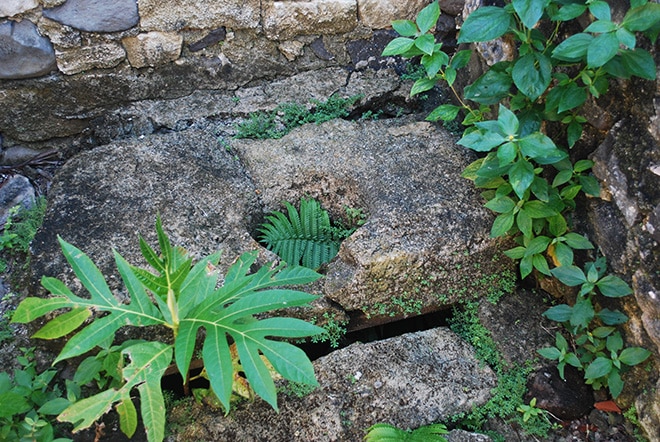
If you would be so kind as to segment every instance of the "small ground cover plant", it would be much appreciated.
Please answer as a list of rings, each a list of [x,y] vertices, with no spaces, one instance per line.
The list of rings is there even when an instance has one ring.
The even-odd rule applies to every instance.
[[[435,40],[433,31],[440,14],[438,3],[433,2],[419,13],[415,21],[397,20],[391,24],[400,35],[386,46],[383,55],[399,55],[405,58],[419,57],[426,75],[416,80],[410,95],[423,93],[442,81],[454,92],[458,104],[443,104],[432,111],[427,121],[451,121],[463,114],[464,132],[458,143],[479,153],[481,157],[465,169],[463,175],[484,191],[487,207],[497,214],[491,229],[491,237],[510,236],[519,244],[504,253],[519,262],[521,276],[553,277],[570,286],[582,285],[581,294],[576,304],[552,307],[545,315],[564,324],[573,342],[579,349],[576,354],[567,350],[568,342],[558,334],[556,347],[542,350],[540,354],[558,361],[561,368],[567,363],[584,369],[586,381],[596,388],[607,387],[615,398],[623,388],[620,371],[645,360],[650,353],[640,348],[623,348],[623,340],[614,327],[627,321],[625,315],[605,309],[595,312],[592,298],[596,293],[613,298],[629,295],[630,289],[619,277],[605,274],[604,266],[592,265],[584,272],[574,265],[574,251],[594,248],[589,240],[571,229],[569,214],[576,206],[576,197],[581,193],[598,197],[600,185],[589,172],[593,164],[590,160],[571,161],[569,151],[581,137],[586,118],[580,113],[586,102],[606,94],[611,78],[628,79],[634,76],[649,80],[655,80],[656,70],[652,55],[639,43],[655,45],[660,29],[660,5],[643,0],[634,0],[620,22],[614,20],[609,4],[603,1],[512,0],[503,6],[483,6],[469,15],[460,29],[457,43],[476,43],[502,38],[513,43],[515,53],[511,59],[495,63],[460,95],[454,86],[458,71],[468,64],[472,50],[463,50],[449,56]],[[583,15],[591,23],[582,30],[576,20]],[[553,126],[554,140],[544,132]]]
[[[46,205],[46,201],[44,197],[38,197],[32,207],[28,208],[21,205],[16,206],[10,210],[8,219],[5,223],[2,235],[0,235],[0,272],[4,272],[8,269],[10,260],[20,260],[28,257],[29,246],[38,229],[42,224],[45,213]],[[26,267],[29,263],[25,262]]]
[[[250,269],[257,259],[257,252],[245,253],[226,271],[223,284],[218,287],[219,273],[216,268],[220,255],[219,251],[194,263],[185,250],[173,246],[165,233],[159,217],[156,223],[159,251],[140,238],[140,250],[151,268],[141,268],[132,265],[114,251],[117,268],[130,298],[129,304],[123,304],[113,295],[100,271],[82,251],[60,238],[63,254],[91,297],[76,296],[61,280],[49,277],[42,278],[42,285],[52,294],[48,299],[29,297],[21,302],[13,317],[13,322],[26,323],[61,309],[68,309],[45,324],[33,337],[47,340],[71,335],[53,364],[100,349],[102,353],[80,365],[76,375],[82,381],[99,380],[99,373],[104,370],[108,379],[100,379],[100,392],[70,405],[58,415],[57,420],[74,424],[74,432],[89,427],[114,406],[120,417],[121,429],[130,437],[137,428],[137,413],[132,396],[134,389],[139,392],[141,415],[149,441],[163,441],[165,428],[165,413],[161,379],[173,359],[184,380],[184,390],[188,385],[190,364],[195,351],[198,332],[202,327],[206,331],[200,355],[213,392],[226,412],[230,409],[237,361],[230,348],[233,344],[243,373],[253,391],[277,410],[277,392],[271,375],[273,370],[286,379],[303,384],[317,385],[312,365],[303,351],[288,342],[270,338],[301,338],[323,333],[323,329],[298,319],[282,317],[258,319],[254,316],[276,309],[305,305],[317,297],[303,292],[282,288],[287,285],[307,284],[321,276],[306,267],[264,266],[252,274]],[[112,348],[116,331],[123,326],[141,327],[159,325],[172,331],[172,343],[142,340],[130,341]],[[104,312],[106,316],[92,317],[93,312]]]
[[[318,124],[338,118],[348,117],[349,113],[349,108],[363,96],[359,95],[343,98],[335,94],[330,97],[325,101],[311,100],[311,107],[299,103],[291,102],[281,104],[271,111],[256,112],[250,115],[248,119],[236,125],[236,138],[273,139],[281,138],[295,128],[308,123],[314,123]]]

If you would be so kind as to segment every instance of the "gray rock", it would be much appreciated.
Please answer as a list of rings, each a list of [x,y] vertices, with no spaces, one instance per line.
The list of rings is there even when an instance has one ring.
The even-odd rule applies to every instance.
[[[67,0],[64,4],[43,10],[43,15],[48,18],[80,30],[91,32],[115,32],[130,29],[138,24],[139,16],[136,0],[117,0],[110,2],[102,0]]]
[[[279,210],[282,201],[298,202],[305,195],[317,198],[335,219],[340,219],[346,206],[361,210],[368,216],[367,222],[342,244],[338,258],[328,265],[324,294],[348,311],[362,312],[367,316],[392,316],[429,311],[457,300],[466,288],[466,271],[472,281],[480,281],[484,275],[498,274],[511,267],[509,262],[491,259],[498,250],[497,242],[489,238],[491,215],[483,207],[477,193],[459,174],[473,158],[466,150],[459,148],[448,133],[427,123],[393,119],[389,120],[352,122],[336,120],[320,125],[311,124],[298,128],[280,140],[237,140],[233,144],[261,196],[266,210]],[[481,286],[469,285],[472,295],[481,296],[494,284],[485,281]]]
[[[28,20],[23,20],[19,22],[8,20],[0,23],[0,79],[16,79],[36,77],[49,73],[56,67],[54,50],[49,40],[39,34],[36,26]]]
[[[197,259],[223,248],[222,269],[239,254],[258,247],[248,233],[254,226],[254,216],[261,214],[254,188],[236,162],[213,136],[200,132],[186,131],[108,145],[82,154],[67,163],[58,173],[49,195],[50,206],[41,229],[33,242],[33,271],[37,280],[43,275],[59,276],[72,284],[72,275],[59,249],[56,234],[88,253],[110,280],[109,284],[114,288],[118,287],[111,249],[115,249],[134,264],[142,263],[138,245],[138,234],[155,244],[154,225],[157,213],[161,215],[164,227],[174,243],[185,248]]]
[[[11,17],[34,8],[38,6],[38,0],[3,0],[2,4],[0,4],[0,17]]]
[[[34,188],[30,182],[26,177],[19,175],[12,176],[0,186],[0,226],[4,225],[10,214],[11,209],[19,205],[28,208],[32,207],[35,202],[35,193]]]
[[[360,441],[371,424],[385,421],[401,428],[413,428],[444,420],[456,412],[466,411],[487,401],[496,379],[492,371],[474,358],[472,348],[447,328],[438,328],[365,344],[354,344],[317,360],[314,364],[320,386],[310,394],[302,398],[285,395],[279,397],[279,414],[261,400],[250,403],[239,404],[231,414],[222,419],[206,406],[193,421],[187,420],[173,440],[229,440],[240,442],[263,440],[264,435],[272,441]],[[487,442],[488,438],[469,437],[465,434],[458,434],[452,440],[460,441]]]

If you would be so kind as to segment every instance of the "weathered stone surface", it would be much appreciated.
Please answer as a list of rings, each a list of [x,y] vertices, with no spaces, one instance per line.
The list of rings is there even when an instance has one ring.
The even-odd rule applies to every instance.
[[[269,441],[362,441],[365,430],[373,424],[385,421],[403,428],[414,428],[443,420],[457,412],[466,411],[485,402],[495,384],[495,376],[489,368],[483,366],[475,359],[469,346],[448,329],[438,328],[365,344],[354,344],[317,360],[314,364],[320,386],[306,397],[280,396],[278,414],[261,400],[246,404],[239,404],[231,414],[221,419],[207,407],[196,407],[192,412],[194,418],[181,423],[186,425],[174,440],[229,440],[240,442],[260,440],[267,434]],[[455,441],[489,441],[463,432],[455,435]]]
[[[583,373],[568,364],[564,371],[564,379],[561,378],[556,366],[546,366],[534,373],[528,384],[527,403],[533,398],[537,398],[537,407],[547,410],[559,419],[567,421],[580,418],[586,415],[593,409],[594,399],[593,390],[591,386],[585,384]]]
[[[76,30],[69,26],[64,25],[53,20],[42,17],[38,23],[39,31],[45,36],[49,38],[51,42],[57,50],[61,50],[79,48],[82,46],[82,40],[80,31]]]
[[[103,0],[67,0],[64,4],[51,8],[44,9],[43,15],[48,18],[80,30],[91,32],[115,32],[129,29],[138,24],[139,18],[136,0],[115,0],[110,2]]]
[[[5,224],[9,216],[10,210],[15,207],[20,205],[25,208],[29,208],[33,206],[35,202],[35,192],[33,187],[28,179],[21,175],[14,175],[7,179],[0,187],[0,226]]]
[[[17,79],[41,76],[55,69],[55,52],[49,40],[39,34],[35,25],[26,19],[19,22],[8,20],[0,23],[0,79]]]
[[[182,50],[183,39],[181,35],[174,33],[154,32],[142,33],[134,37],[127,37],[122,40],[124,46],[130,63],[134,67],[139,68],[151,66],[152,67],[166,63],[178,59]]]
[[[290,61],[292,61],[303,54],[304,48],[304,43],[296,40],[286,40],[288,41],[281,42],[278,46],[278,48],[283,55]]]
[[[220,145],[214,136],[190,130],[185,133],[174,133],[104,146],[82,154],[69,162],[59,171],[49,195],[49,208],[42,228],[34,240],[33,272],[38,279],[42,275],[60,275],[70,282],[71,274],[55,240],[58,234],[87,253],[107,275],[115,275],[111,249],[115,249],[133,263],[141,262],[137,238],[138,233],[153,243],[155,238],[154,223],[158,212],[173,242],[184,247],[197,258],[223,248],[223,269],[239,254],[258,247],[249,234],[261,212],[254,188],[231,155]],[[109,285],[117,287],[118,281],[112,278]]]
[[[419,11],[429,4],[427,0],[389,0],[385,1],[379,0],[357,0],[357,5],[359,18],[365,25],[374,29],[381,29],[391,27],[391,21],[402,19],[414,20]]]
[[[457,298],[464,286],[460,276],[469,268],[475,281],[485,274],[499,273],[510,264],[491,260],[498,244],[489,237],[491,215],[483,208],[476,192],[459,175],[472,158],[465,150],[456,147],[450,135],[428,123],[393,120],[354,122],[335,120],[321,125],[305,125],[279,140],[237,140],[233,144],[258,189],[266,210],[280,209],[281,200],[297,202],[305,194],[319,199],[336,219],[343,214],[344,206],[362,209],[369,220],[342,244],[338,259],[328,265],[325,294],[348,311],[360,311],[373,316],[405,313],[405,308],[393,305],[393,300],[430,309]],[[486,287],[474,288],[473,294],[483,293]]]
[[[0,5],[0,17],[11,17],[34,8],[38,6],[38,0],[4,0]]]
[[[126,57],[126,53],[124,49],[120,44],[112,42],[112,43],[85,46],[75,49],[63,51],[56,51],[58,67],[61,72],[67,75],[71,75],[88,70],[97,68],[106,69],[114,67],[123,61]]]
[[[223,26],[236,29],[254,29],[259,26],[260,18],[260,0],[249,0],[238,2],[231,0],[138,0],[140,15],[140,24],[143,31],[178,31],[184,29],[215,29]]]
[[[276,1],[268,0],[263,7],[263,26],[267,37],[276,40],[287,40],[299,35],[309,35],[330,34],[350,32],[357,26],[357,6],[355,0]]]

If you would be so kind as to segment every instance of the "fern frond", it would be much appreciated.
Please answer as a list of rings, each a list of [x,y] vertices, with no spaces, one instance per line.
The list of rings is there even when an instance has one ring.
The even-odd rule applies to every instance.
[[[314,269],[331,260],[338,253],[340,241],[334,239],[333,231],[328,212],[321,208],[320,203],[316,200],[302,198],[299,211],[291,204],[285,201],[288,217],[281,212],[276,211],[266,217],[267,221],[258,231],[262,234],[260,238],[267,248],[275,253],[290,265],[301,265]]]

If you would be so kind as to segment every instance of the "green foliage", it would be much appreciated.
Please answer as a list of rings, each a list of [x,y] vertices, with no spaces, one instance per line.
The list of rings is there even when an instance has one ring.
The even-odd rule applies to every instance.
[[[39,228],[42,224],[46,208],[46,201],[44,197],[39,197],[31,208],[26,208],[20,205],[10,209],[9,216],[5,224],[3,233],[0,237],[0,252],[4,259],[0,259],[0,272],[6,271],[8,267],[8,263],[6,259],[12,259],[27,258],[29,255],[29,246]],[[29,264],[26,260],[25,267]]]
[[[297,319],[280,317],[257,320],[256,316],[275,309],[305,305],[316,298],[310,294],[278,287],[308,283],[317,279],[320,275],[305,267],[265,266],[253,273],[248,273],[257,256],[256,252],[245,253],[226,271],[223,285],[218,287],[219,275],[215,267],[219,259],[219,252],[206,257],[195,264],[184,250],[171,244],[158,218],[156,226],[160,251],[155,250],[140,237],[140,248],[151,269],[139,268],[127,263],[122,256],[114,252],[116,264],[131,301],[125,305],[114,297],[100,271],[82,251],[60,238],[63,253],[90,297],[78,297],[57,278],[43,277],[42,284],[51,294],[51,298],[27,298],[17,308],[12,321],[26,323],[60,309],[70,309],[45,324],[33,337],[55,339],[73,333],[54,362],[82,355],[99,347],[103,352],[80,366],[77,376],[84,380],[96,379],[100,368],[111,374],[102,392],[74,403],[59,414],[58,421],[74,423],[74,432],[88,427],[114,406],[119,413],[123,431],[130,435],[136,428],[137,415],[131,393],[135,387],[140,395],[141,413],[149,441],[160,441],[164,438],[165,419],[164,402],[160,381],[175,356],[176,365],[186,381],[200,327],[205,329],[202,356],[211,386],[224,408],[229,412],[234,376],[234,364],[228,339],[233,340],[244,375],[254,391],[277,410],[276,388],[264,358],[287,380],[316,385],[312,364],[302,350],[286,342],[269,338],[299,338],[322,333],[323,329]],[[128,326],[141,327],[162,325],[172,331],[173,343],[138,340],[110,348],[118,328]],[[105,313],[75,332],[91,316],[93,311]]]
[[[491,229],[491,237],[513,236],[518,245],[504,253],[519,262],[521,276],[525,278],[533,272],[558,279],[567,286],[582,286],[576,304],[552,307],[545,315],[566,325],[579,349],[577,355],[570,351],[567,340],[558,334],[555,347],[541,350],[541,354],[557,361],[561,372],[567,363],[584,369],[586,381],[596,389],[606,385],[616,398],[624,387],[619,372],[648,358],[648,352],[640,348],[623,348],[622,336],[612,327],[628,320],[620,311],[595,310],[592,298],[596,292],[611,298],[626,296],[631,291],[620,278],[604,273],[596,263],[584,272],[574,265],[574,250],[592,249],[593,245],[581,235],[570,231],[566,215],[576,207],[575,199],[582,192],[596,197],[599,193],[598,181],[588,173],[594,163],[588,160],[570,161],[568,151],[581,137],[586,117],[580,114],[589,97],[597,98],[606,93],[612,78],[628,79],[634,76],[655,81],[656,70],[652,55],[638,45],[638,38],[646,38],[653,46],[660,32],[660,5],[642,0],[633,0],[621,22],[614,21],[608,4],[602,1],[512,0],[503,6],[482,6],[465,18],[458,37],[458,43],[484,42],[502,37],[515,46],[517,53],[513,60],[497,62],[472,84],[465,87],[462,98],[453,87],[457,70],[465,66],[470,55],[464,51],[448,56],[430,31],[439,15],[438,3],[434,2],[419,13],[417,21],[395,21],[392,26],[401,35],[385,47],[383,55],[420,56],[427,75],[417,80],[411,90],[411,96],[429,89],[444,80],[456,95],[458,105],[444,104],[430,113],[428,120],[454,120],[462,110],[466,129],[458,143],[481,154],[480,158],[466,168],[462,175],[484,190],[485,206],[497,214]],[[583,31],[562,40],[568,25],[587,12],[591,22]],[[544,133],[549,122],[562,129],[565,146],[560,145]],[[496,119],[486,120],[485,115],[497,115]]]
[[[327,312],[323,312],[322,321],[321,325],[324,330],[324,332],[311,338],[311,343],[328,342],[332,348],[338,348],[340,342],[346,334],[347,332],[346,326],[348,325],[348,321],[337,320],[334,314],[330,314]],[[311,321],[315,323],[317,321]]]
[[[446,426],[442,424],[433,424],[420,427],[414,430],[404,430],[387,423],[378,423],[369,428],[364,439],[365,442],[446,442],[447,440],[443,435],[448,433]]]
[[[305,105],[293,102],[280,104],[270,112],[256,112],[250,115],[248,119],[236,125],[236,138],[275,139],[281,138],[295,128],[308,123],[315,123],[319,124],[334,119],[349,116],[349,108],[363,96],[359,95],[343,98],[333,95],[325,101],[311,100],[311,108]]]
[[[300,204],[300,212],[292,204],[284,202],[288,216],[281,212],[275,211],[266,217],[267,221],[259,230],[262,234],[260,240],[265,246],[291,265],[300,265],[310,268],[315,269],[328,262],[337,255],[341,241],[351,235],[357,227],[348,228],[332,225],[327,211],[321,208],[320,203],[314,199],[302,198]]]
[[[554,306],[545,312],[544,316],[554,321],[562,323],[572,336],[575,345],[570,346],[567,340],[558,332],[556,336],[555,346],[538,350],[543,357],[557,361],[560,374],[563,379],[565,365],[569,364],[583,371],[587,384],[592,384],[595,390],[607,386],[612,396],[616,399],[620,394],[624,385],[621,375],[628,367],[636,365],[647,359],[651,354],[648,350],[638,347],[623,348],[623,339],[614,326],[627,322],[627,316],[618,310],[597,309],[592,299],[598,293],[609,298],[617,298],[629,295],[633,292],[623,280],[613,275],[606,275],[605,259],[586,264],[585,271],[575,266],[563,266],[552,269],[552,274],[566,286],[580,286],[578,298],[574,305],[561,304]]]
[[[55,383],[54,379],[57,371],[50,369],[38,374],[33,359],[33,349],[21,348],[22,354],[16,358],[23,368],[14,370],[12,378],[7,372],[0,373],[0,440],[11,442],[25,441],[46,442],[56,441],[63,442],[71,439],[59,438],[55,439],[56,431],[53,425],[55,417],[71,404],[80,395],[80,388],[76,383],[67,381],[67,390],[66,394]]]

